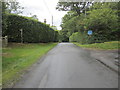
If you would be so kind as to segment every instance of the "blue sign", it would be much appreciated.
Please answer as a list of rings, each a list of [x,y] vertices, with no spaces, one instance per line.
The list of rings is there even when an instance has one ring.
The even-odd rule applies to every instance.
[[[88,33],[88,35],[92,35],[92,30],[89,30]]]

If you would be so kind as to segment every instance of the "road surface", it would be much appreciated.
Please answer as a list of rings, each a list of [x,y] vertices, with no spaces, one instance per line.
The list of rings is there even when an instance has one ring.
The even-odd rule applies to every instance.
[[[58,45],[49,52],[41,59],[34,65],[33,65],[31,69],[24,75],[23,76],[20,81],[15,84],[13,88],[118,88],[118,75],[114,72],[97,61],[92,57],[91,58],[90,52],[74,45],[75,44],[69,43],[59,43]]]

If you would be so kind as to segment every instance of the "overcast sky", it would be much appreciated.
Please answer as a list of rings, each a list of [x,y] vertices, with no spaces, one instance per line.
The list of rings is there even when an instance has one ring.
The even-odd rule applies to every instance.
[[[46,19],[47,23],[48,24],[52,25],[52,14],[53,16],[53,25],[57,26],[57,29],[60,30],[61,29],[60,26],[62,18],[67,12],[63,11],[59,11],[55,9],[56,6],[59,0],[18,0],[18,1],[20,4],[20,6],[24,7],[23,11],[23,15],[27,16],[31,16],[30,13],[33,15],[37,15],[37,16],[39,20],[39,21],[44,22],[44,19]]]

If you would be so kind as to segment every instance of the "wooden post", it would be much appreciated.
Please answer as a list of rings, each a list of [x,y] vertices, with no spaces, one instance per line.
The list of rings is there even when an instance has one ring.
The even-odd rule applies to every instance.
[[[8,45],[8,37],[6,36],[4,37],[2,37],[2,45],[3,47],[7,47]]]
[[[23,43],[23,29],[20,29],[21,33],[21,43]]]
[[[8,44],[8,36],[5,36],[5,46],[9,45]]]

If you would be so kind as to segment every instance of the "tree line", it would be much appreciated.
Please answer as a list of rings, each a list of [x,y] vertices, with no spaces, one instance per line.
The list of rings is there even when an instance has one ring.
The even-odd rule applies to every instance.
[[[88,2],[58,2],[56,9],[64,11],[68,11],[66,15],[62,18],[62,25],[61,23],[62,30],[59,32],[60,36],[59,35],[60,41],[61,41],[79,42],[80,43],[82,44],[93,43],[109,41],[119,40],[118,39],[120,35],[120,29],[119,31],[120,20],[120,2],[94,2],[96,3]],[[88,30],[92,30],[94,34],[90,35],[87,34]]]
[[[23,38],[23,42],[26,43],[42,43],[53,42],[57,42],[58,40],[58,31],[53,29],[53,28],[46,24],[39,21],[38,20],[35,15],[31,17],[29,17],[18,15],[23,12],[21,10],[24,8],[20,9],[22,8],[20,7],[18,2],[13,2],[11,5],[11,2],[1,2],[2,4],[2,36],[5,37],[3,36],[8,36],[8,41],[11,42],[21,42],[21,37]],[[22,37],[21,34],[21,29],[22,31]],[[14,13],[14,14],[12,13],[13,11]]]

